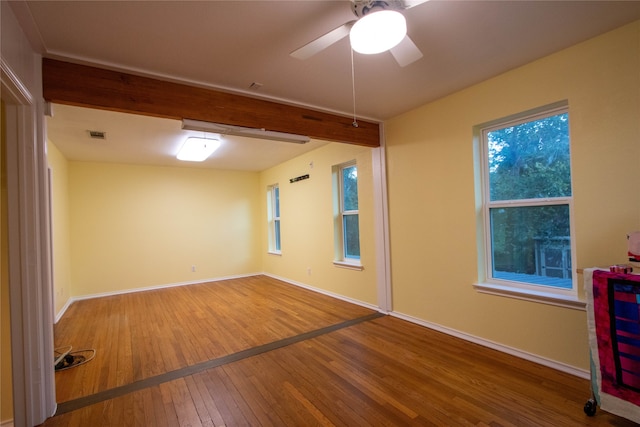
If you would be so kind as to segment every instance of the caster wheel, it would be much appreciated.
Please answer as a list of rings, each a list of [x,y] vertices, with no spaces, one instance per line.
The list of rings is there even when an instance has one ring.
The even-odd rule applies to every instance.
[[[584,407],[584,411],[587,416],[594,416],[596,412],[597,406],[594,400],[590,398],[586,403]]]

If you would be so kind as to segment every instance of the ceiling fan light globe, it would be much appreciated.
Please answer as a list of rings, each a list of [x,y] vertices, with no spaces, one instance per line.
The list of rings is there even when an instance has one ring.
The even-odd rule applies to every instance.
[[[399,44],[406,35],[406,21],[403,15],[397,11],[389,10],[383,10],[370,13],[356,21],[350,32],[350,41],[352,49],[358,53],[367,54],[377,54],[388,50]]]

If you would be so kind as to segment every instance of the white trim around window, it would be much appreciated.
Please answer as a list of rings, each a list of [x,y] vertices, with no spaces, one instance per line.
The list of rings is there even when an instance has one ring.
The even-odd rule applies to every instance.
[[[334,266],[358,270],[363,270],[360,255],[360,240],[358,199],[357,176],[357,165],[355,160],[333,166],[334,188]],[[353,169],[356,187],[348,189],[347,184],[344,179],[344,172],[349,169]],[[348,241],[349,237],[356,241]],[[354,221],[357,228],[354,228]],[[349,190],[350,194],[345,193]]]
[[[492,200],[489,178],[490,173],[489,132],[511,128],[515,130],[517,126],[559,116],[558,120],[566,120],[561,115],[568,115],[568,106],[565,101],[474,127],[475,164],[476,188],[478,252],[478,281],[473,287],[479,292],[539,302],[576,309],[584,309],[584,302],[579,300],[577,290],[577,280],[573,266],[575,266],[575,240],[572,236],[573,226],[573,199],[570,191],[557,197],[524,198],[510,197],[498,197]],[[523,274],[516,271],[508,272],[498,271],[495,265],[494,238],[492,227],[492,215],[504,215],[496,212],[508,211],[515,212],[521,208],[537,210],[546,207],[566,212],[570,231],[564,235],[544,239],[544,246],[537,244],[530,259],[535,259],[536,271]],[[554,254],[554,261],[563,265],[545,265],[545,248]],[[565,144],[569,137],[567,129]],[[497,164],[494,157],[493,166]],[[570,170],[570,153],[566,153],[569,157]]]
[[[268,227],[268,253],[276,255],[282,255],[281,236],[280,201],[280,191],[278,183],[267,186],[267,205]]]

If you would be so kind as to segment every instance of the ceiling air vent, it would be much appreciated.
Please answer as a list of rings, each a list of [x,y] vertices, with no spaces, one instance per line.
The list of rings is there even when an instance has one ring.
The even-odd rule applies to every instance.
[[[104,140],[106,139],[106,132],[101,131],[97,131],[89,130],[88,132],[90,137],[93,139],[97,139]]]

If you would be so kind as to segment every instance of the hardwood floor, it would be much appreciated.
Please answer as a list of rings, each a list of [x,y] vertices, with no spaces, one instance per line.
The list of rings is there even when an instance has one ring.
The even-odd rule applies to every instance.
[[[636,424],[599,410],[594,417],[587,417],[582,409],[589,395],[590,382],[395,318],[262,276],[74,302],[55,328],[55,345],[97,349],[96,358],[82,366],[55,373],[60,414],[46,421],[44,426],[392,426],[415,425],[456,426],[632,426]]]

